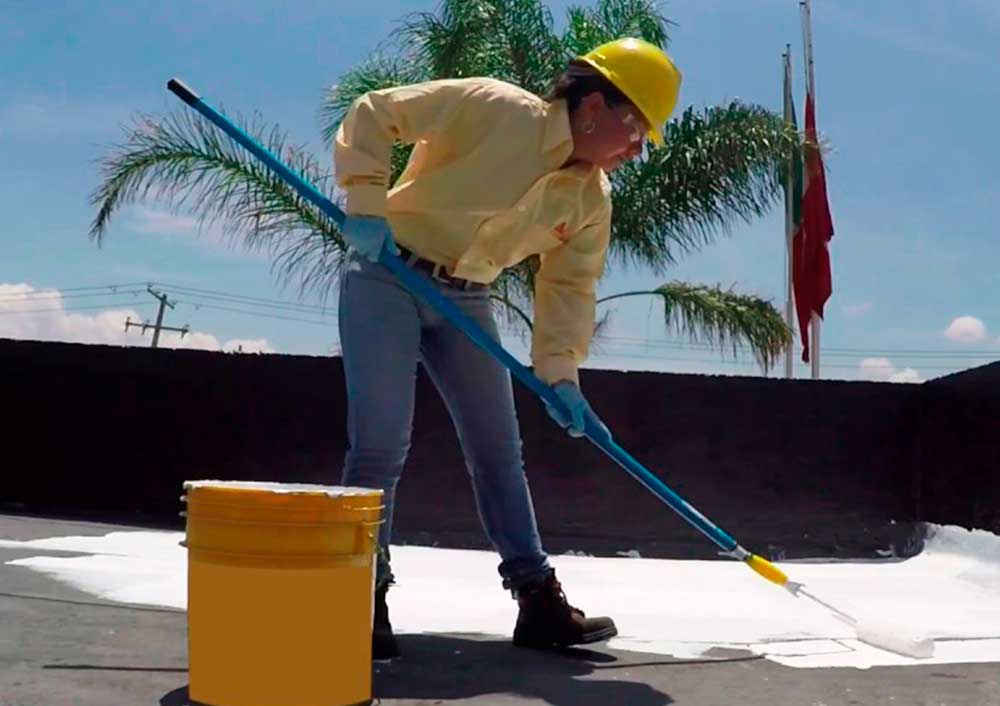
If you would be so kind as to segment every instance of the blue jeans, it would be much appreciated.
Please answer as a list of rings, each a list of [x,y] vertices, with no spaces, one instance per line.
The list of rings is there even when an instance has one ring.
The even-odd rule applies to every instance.
[[[509,371],[423,301],[410,294],[387,268],[351,253],[340,282],[339,325],[348,400],[348,447],[342,481],[344,485],[382,489],[386,511],[379,535],[380,552],[376,580],[379,585],[393,580],[387,552],[391,535],[395,491],[410,447],[418,360],[422,363],[443,399],[455,425],[473,487],[482,528],[502,559],[498,569],[505,588],[514,589],[536,582],[549,572],[548,560],[542,548],[522,458],[522,448]],[[463,291],[434,281],[442,295],[451,300],[495,339],[499,338],[487,291]]]

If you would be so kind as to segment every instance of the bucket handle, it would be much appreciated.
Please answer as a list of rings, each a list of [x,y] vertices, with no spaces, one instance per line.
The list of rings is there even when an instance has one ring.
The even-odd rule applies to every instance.
[[[323,563],[334,564],[344,566],[366,566],[370,560],[368,556],[356,554],[335,555],[313,554],[285,554],[246,552],[235,552],[197,546],[193,546],[184,540],[178,544],[191,552],[195,552],[227,558],[236,559],[264,560],[273,559],[277,560],[308,561],[319,561]]]
[[[202,521],[227,524],[285,527],[319,527],[349,525],[358,525],[365,526],[382,524],[385,520],[369,521],[344,520],[317,522],[284,522],[272,520],[254,520],[210,517],[198,515],[198,519]],[[181,516],[190,516],[189,512],[181,511]]]

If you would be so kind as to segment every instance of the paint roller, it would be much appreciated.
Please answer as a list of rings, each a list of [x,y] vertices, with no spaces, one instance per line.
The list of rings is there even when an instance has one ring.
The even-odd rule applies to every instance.
[[[752,554],[749,558],[744,559],[750,568],[769,581],[785,588],[796,597],[805,597],[829,610],[833,615],[853,628],[858,640],[881,649],[917,659],[924,659],[932,657],[934,652],[934,640],[905,626],[884,621],[866,619],[859,620],[819,598],[805,589],[803,584],[791,581],[783,572],[767,560]]]
[[[807,592],[801,584],[790,581],[784,573],[767,560],[744,549],[729,535],[709,520],[637,461],[613,440],[608,430],[594,418],[587,417],[583,434],[651,492],[721,548],[723,554],[742,561],[765,579],[789,590],[793,595],[806,597],[825,607],[854,628],[859,640],[885,650],[920,659],[930,657],[933,652],[933,641],[923,636],[913,634],[900,626],[862,623]],[[408,267],[402,260],[383,248],[379,260],[412,292],[426,301],[480,347],[493,356],[545,402],[563,410],[564,404],[551,388],[515,359],[452,302],[441,295],[428,280]],[[167,85],[168,89],[250,152],[338,225],[342,226],[346,215],[329,199],[203,100],[180,80],[172,78]]]

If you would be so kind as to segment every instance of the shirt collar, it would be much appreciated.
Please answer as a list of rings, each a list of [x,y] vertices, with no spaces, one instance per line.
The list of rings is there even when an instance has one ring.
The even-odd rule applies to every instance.
[[[544,151],[548,152],[565,145],[572,152],[572,136],[570,128],[567,102],[563,99],[558,99],[549,103],[546,113],[543,141],[542,145]]]

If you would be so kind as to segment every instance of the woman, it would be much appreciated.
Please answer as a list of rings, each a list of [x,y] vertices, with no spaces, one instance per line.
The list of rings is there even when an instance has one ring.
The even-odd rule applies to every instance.
[[[611,203],[607,173],[641,153],[645,136],[662,145],[661,129],[675,105],[682,76],[658,47],[634,38],[610,42],[573,61],[545,100],[505,82],[483,78],[435,81],[368,93],[354,103],[338,130],[334,155],[338,183],[348,194],[343,235],[352,250],[339,292],[340,334],[349,405],[348,442],[343,484],[383,489],[387,514],[379,536],[380,547],[389,547],[395,489],[409,449],[417,362],[421,361],[449,408],[463,449],[484,530],[502,558],[498,572],[520,606],[513,637],[514,645],[543,648],[600,641],[618,634],[611,618],[589,618],[568,604],[542,549],[522,460],[521,445],[509,372],[423,302],[413,297],[377,260],[383,246],[426,274],[439,290],[499,341],[488,297],[489,285],[503,269],[537,253],[542,261],[535,280],[535,320],[531,354],[535,373],[555,390],[567,410],[547,407],[549,414],[573,436],[581,436],[587,417],[600,424],[580,390],[577,368],[586,357],[594,323],[596,284],[603,271],[610,235]],[[386,591],[392,580],[387,550],[378,561],[373,658],[387,658],[398,655],[386,608]],[[389,191],[391,144],[396,139],[415,145],[406,169]]]

